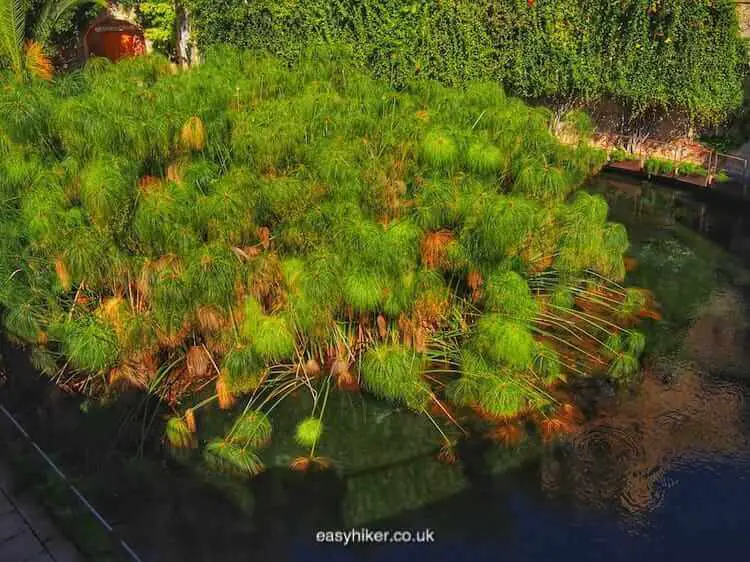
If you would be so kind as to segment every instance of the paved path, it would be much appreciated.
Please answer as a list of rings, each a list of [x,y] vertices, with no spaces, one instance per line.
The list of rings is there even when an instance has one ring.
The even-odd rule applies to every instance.
[[[83,558],[74,546],[62,536],[40,506],[25,494],[14,495],[10,472],[0,463],[0,562],[84,562]]]

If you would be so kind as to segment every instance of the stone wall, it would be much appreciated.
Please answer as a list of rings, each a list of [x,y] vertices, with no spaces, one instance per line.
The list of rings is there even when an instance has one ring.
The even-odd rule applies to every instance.
[[[740,27],[743,37],[750,38],[750,3],[738,3],[737,8],[738,8],[738,12]]]

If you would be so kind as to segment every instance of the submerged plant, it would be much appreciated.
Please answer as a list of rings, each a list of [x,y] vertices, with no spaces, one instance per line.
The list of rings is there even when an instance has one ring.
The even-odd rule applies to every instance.
[[[252,475],[256,475],[264,470],[264,465],[254,451],[220,440],[210,442],[206,447],[203,454],[208,465],[217,470],[245,476]]]

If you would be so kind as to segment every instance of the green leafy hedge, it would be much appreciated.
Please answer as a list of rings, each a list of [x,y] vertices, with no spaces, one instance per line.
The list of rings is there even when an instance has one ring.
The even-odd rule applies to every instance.
[[[513,93],[527,97],[613,97],[637,110],[653,107],[679,107],[703,122],[717,122],[740,105],[746,51],[739,35],[735,6],[731,0],[617,0],[538,0],[529,6],[527,0],[305,0],[255,0],[249,3],[232,0],[188,0],[200,44],[227,43],[247,48],[266,49],[291,61],[305,48],[319,43],[344,45],[362,65],[368,66],[374,74],[399,86],[417,76],[437,79],[452,86],[469,79],[501,80]]]

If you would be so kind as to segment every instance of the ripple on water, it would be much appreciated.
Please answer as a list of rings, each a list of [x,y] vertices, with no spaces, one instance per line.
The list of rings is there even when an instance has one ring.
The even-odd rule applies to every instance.
[[[744,406],[747,389],[742,385],[703,374],[694,369],[685,368],[667,382],[659,377],[649,376],[645,378],[638,394],[600,412],[600,416],[577,435],[571,436],[572,454],[560,460],[549,461],[543,468],[543,486],[548,491],[574,498],[583,504],[599,508],[615,507],[633,515],[647,515],[660,507],[680,477],[675,472],[684,469],[710,470],[723,461],[750,467],[750,453],[744,421]]]
[[[625,477],[622,491],[619,497],[620,506],[629,513],[634,514],[644,515],[654,511],[662,505],[669,489],[677,485],[677,480],[667,475],[664,467],[652,467],[641,470],[636,469],[629,472]]]
[[[596,508],[607,509],[621,493],[625,476],[630,467],[638,464],[645,453],[636,431],[604,422],[600,422],[589,426],[576,436],[570,436],[571,454],[560,460],[551,458],[543,465],[542,482],[544,489],[553,494],[562,494],[579,503]]]
[[[573,445],[578,456],[585,462],[595,462],[596,458],[607,457],[618,462],[622,462],[642,456],[645,452],[642,445],[634,432],[618,426],[600,423],[586,429],[574,438]]]
[[[661,426],[667,428],[675,428],[686,422],[690,417],[684,412],[676,409],[672,409],[660,413],[654,418],[656,423]]]

